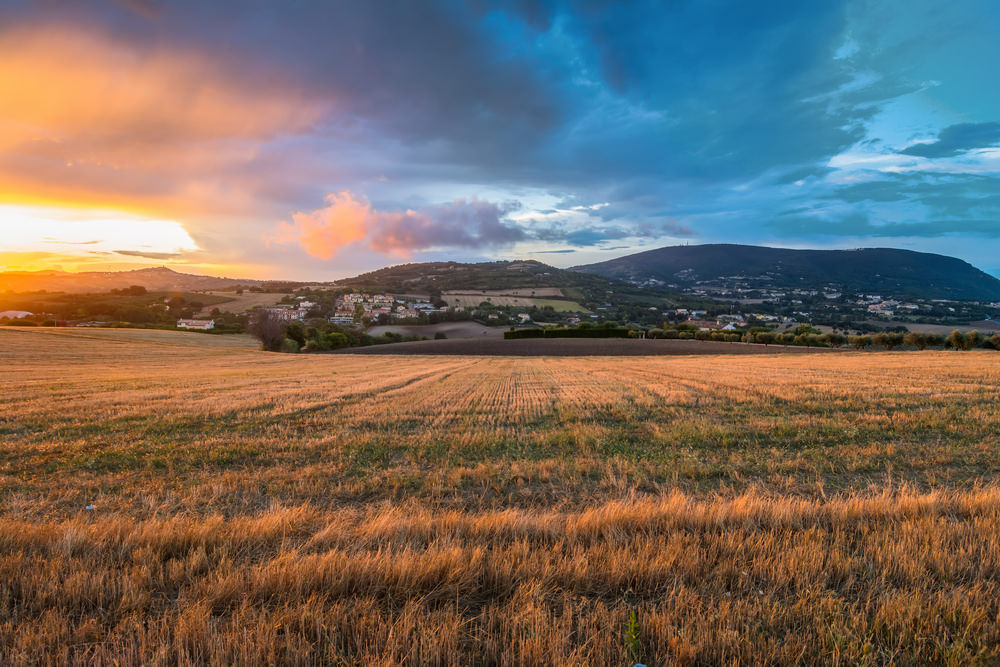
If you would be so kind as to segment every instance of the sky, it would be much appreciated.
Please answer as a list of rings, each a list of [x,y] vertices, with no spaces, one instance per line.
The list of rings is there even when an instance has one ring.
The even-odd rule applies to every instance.
[[[564,268],[667,245],[725,242],[801,248],[895,247],[957,256],[1000,277],[1000,38],[1000,4],[992,0],[925,0],[573,2],[515,1],[204,2],[192,0],[0,1],[0,270],[110,270],[165,265],[180,271],[237,277],[330,280],[405,261],[535,259]]]

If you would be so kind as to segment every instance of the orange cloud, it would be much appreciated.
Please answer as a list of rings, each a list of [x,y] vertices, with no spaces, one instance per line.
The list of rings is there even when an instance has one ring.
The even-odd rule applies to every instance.
[[[310,212],[299,212],[292,215],[292,222],[281,222],[273,235],[265,238],[266,242],[283,244],[296,243],[309,254],[328,261],[344,246],[364,242],[371,250],[406,258],[416,251],[436,247],[479,247],[509,244],[527,238],[527,234],[516,226],[505,224],[501,218],[516,207],[513,203],[501,205],[477,200],[458,200],[419,211],[379,211],[347,190],[326,196],[327,206]]]
[[[247,211],[254,206],[254,199],[241,184],[246,166],[258,158],[261,145],[279,136],[305,132],[327,111],[326,102],[313,97],[283,74],[257,66],[244,68],[203,51],[130,43],[100,32],[69,26],[34,26],[0,31],[0,200],[12,203],[82,204],[159,214]]]
[[[355,198],[351,192],[344,191],[327,195],[326,199],[327,207],[306,213],[299,212],[292,215],[292,224],[282,220],[274,236],[265,238],[268,243],[274,242],[283,244],[297,242],[308,254],[329,261],[342,246],[361,241],[366,237],[372,224],[374,213],[369,203]]]

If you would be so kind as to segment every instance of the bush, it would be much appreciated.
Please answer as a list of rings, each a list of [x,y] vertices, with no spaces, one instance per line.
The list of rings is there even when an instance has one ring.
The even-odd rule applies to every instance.
[[[438,331],[440,332],[436,332],[434,336],[434,340],[443,340],[447,339],[447,337],[445,333]]]
[[[282,343],[280,351],[286,353],[298,353],[300,349],[300,344],[295,340],[286,337]]]

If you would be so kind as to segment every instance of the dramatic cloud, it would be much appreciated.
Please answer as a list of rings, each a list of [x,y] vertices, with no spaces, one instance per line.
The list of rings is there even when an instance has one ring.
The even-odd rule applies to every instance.
[[[108,32],[61,26],[29,26],[0,32],[0,192],[16,192],[22,200],[98,203],[107,207],[146,208],[177,210],[224,210],[236,199],[213,185],[226,178],[239,179],[235,172],[253,162],[261,144],[281,135],[304,132],[321,117],[325,105],[275,74],[255,68],[254,73],[238,71],[208,50],[130,42]]]
[[[949,126],[941,130],[936,141],[928,143],[918,143],[902,151],[903,154],[930,158],[952,157],[973,149],[990,147],[1000,144],[1000,122],[988,122],[986,123],[964,123]]]
[[[327,195],[327,206],[313,211],[292,214],[292,223],[282,222],[275,233],[266,240],[284,245],[296,241],[308,254],[328,261],[346,246],[363,242],[370,250],[409,258],[414,252],[438,247],[467,248],[475,249],[507,245],[526,238],[525,231],[501,221],[505,215],[516,208],[515,204],[498,204],[474,200],[457,200],[451,203],[427,207],[420,210],[380,211],[373,208],[370,203],[347,191]]]
[[[542,253],[608,255],[686,239],[806,246],[833,238],[859,245],[904,232],[915,248],[934,250],[946,241],[966,259],[1000,269],[983,238],[994,238],[990,221],[1000,219],[1000,93],[991,64],[1000,61],[1000,14],[991,0],[947,4],[926,0],[899,3],[706,0],[702,2],[641,3],[492,0],[467,3],[362,2],[265,4],[222,2],[134,0],[112,3],[0,3],[0,202],[100,207],[178,221],[205,255],[278,277],[335,277],[376,267],[387,255],[463,259]],[[337,192],[323,209],[311,210],[330,191]],[[520,201],[517,211],[492,202]]]

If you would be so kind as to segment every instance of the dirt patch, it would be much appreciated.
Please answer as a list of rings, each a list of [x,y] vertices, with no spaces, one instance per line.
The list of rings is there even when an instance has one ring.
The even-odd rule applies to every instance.
[[[221,311],[239,314],[259,306],[267,307],[276,305],[287,294],[277,293],[244,292],[244,294],[238,295],[233,292],[217,291],[203,293],[210,295],[227,299],[228,301],[207,306],[199,312],[199,316],[207,316],[213,308],[218,307]]]
[[[507,340],[495,338],[426,341],[390,344],[341,350],[336,353],[359,354],[476,355],[497,356],[637,356],[723,354],[779,354],[846,353],[848,349],[812,348],[789,346],[715,342],[709,341],[615,339],[535,339]]]
[[[366,331],[369,335],[380,336],[384,333],[394,333],[406,336],[417,335],[432,339],[436,333],[443,333],[449,338],[481,338],[485,337],[502,338],[505,327],[488,327],[476,322],[465,321],[463,322],[448,322],[430,325],[380,325],[371,327]]]

